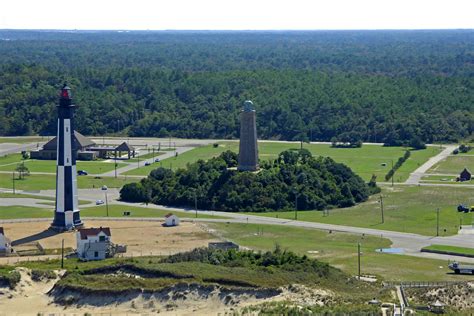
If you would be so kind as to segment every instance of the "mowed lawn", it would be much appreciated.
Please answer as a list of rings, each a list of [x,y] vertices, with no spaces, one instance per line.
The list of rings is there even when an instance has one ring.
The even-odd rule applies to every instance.
[[[195,213],[191,211],[187,213],[181,212],[175,212],[167,210],[134,206],[123,205],[113,204],[109,204],[108,207],[108,211],[109,217],[124,217],[123,214],[124,211],[130,211],[131,213],[129,217],[136,217],[157,218],[164,219],[164,216],[170,213],[176,214],[179,217],[191,218],[195,218]],[[81,216],[88,217],[102,217],[107,216],[107,207],[104,203],[104,205],[97,206],[84,208],[81,209]],[[218,218],[223,219],[227,217],[209,215],[205,214],[198,214],[198,218]]]
[[[18,177],[16,173],[15,188],[19,190],[35,191],[40,190],[48,190],[55,189],[56,185],[56,176],[53,174],[50,175],[46,174],[32,174],[19,181]],[[78,188],[82,189],[89,188],[97,188],[105,185],[111,188],[121,188],[124,184],[138,181],[138,179],[134,178],[119,176],[121,177],[102,177],[98,179],[92,176],[77,176],[78,184]],[[11,189],[13,186],[12,179],[12,175],[7,173],[0,173],[0,187]]]
[[[434,166],[428,171],[429,173],[452,174],[459,174],[465,167],[472,172],[474,171],[474,155],[464,155],[458,154],[460,155],[453,155],[449,156],[445,159]]]
[[[146,176],[153,170],[160,167],[166,168],[170,168],[175,170],[179,168],[185,168],[187,164],[195,162],[200,159],[205,160],[215,157],[219,155],[224,151],[230,149],[237,152],[236,147],[237,149],[238,144],[236,141],[235,144],[229,145],[222,145],[216,148],[211,145],[196,147],[196,148],[181,154],[176,157],[172,157],[162,160],[159,162],[153,163],[149,166],[141,166],[138,168],[128,171],[123,174],[128,175],[139,175]]]
[[[283,248],[290,250],[302,255],[304,254],[335,266],[352,275],[357,275],[357,244],[361,242],[361,274],[376,275],[384,280],[395,281],[401,280],[408,281],[432,281],[469,279],[470,276],[458,276],[450,273],[445,260],[436,260],[393,254],[385,254],[374,251],[379,248],[389,247],[391,243],[388,239],[371,236],[365,236],[336,232],[330,234],[326,231],[275,225],[208,223],[208,227],[217,231],[226,238],[237,243],[241,246],[248,247],[255,250],[272,250],[277,244]]]
[[[123,211],[130,211],[131,213],[129,217],[140,217],[164,219],[164,216],[170,213],[173,213],[180,217],[187,218],[195,218],[194,212],[185,213],[183,212],[170,212],[169,210],[123,205],[112,204],[108,206],[108,211],[109,217],[123,217]],[[46,206],[43,208],[23,206],[0,206],[0,219],[11,219],[34,218],[52,218],[53,214],[54,206]],[[105,204],[104,205],[80,208],[80,213],[82,217],[107,217],[107,208]],[[227,217],[209,215],[207,214],[198,214],[198,218],[205,218],[224,219]]]
[[[328,216],[321,211],[298,211],[298,220],[305,221],[364,227],[385,230],[415,233],[430,236],[436,236],[436,228],[437,208],[440,208],[440,235],[450,235],[457,234],[461,220],[464,225],[470,224],[473,220],[473,213],[458,213],[456,209],[458,204],[474,205],[474,197],[472,188],[457,187],[397,186],[393,187],[383,187],[382,193],[384,208],[384,224],[381,220],[380,195],[371,196],[367,202],[348,208],[330,210]],[[290,219],[294,219],[294,211],[288,212],[250,213],[248,214]]]
[[[45,160],[27,159],[23,161],[20,154],[13,154],[0,158],[0,171],[14,171],[17,167],[18,164],[24,162],[26,167],[32,172],[55,173],[56,171],[56,160]],[[91,174],[99,174],[110,171],[114,170],[114,162],[94,161],[77,161],[77,170],[85,170]],[[126,163],[117,163],[117,168],[121,167],[126,166]]]
[[[405,153],[406,148],[402,147],[387,147],[371,145],[365,145],[360,148],[333,148],[329,145],[319,144],[308,144],[304,143],[303,147],[309,150],[315,156],[328,156],[339,162],[346,164],[358,174],[366,181],[370,180],[373,173],[377,176],[377,181],[384,181],[385,174],[390,170],[392,159],[394,163]],[[239,142],[222,142],[216,149],[211,145],[199,147],[175,157],[170,158],[163,160],[159,163],[155,163],[150,166],[132,170],[125,173],[131,175],[148,175],[150,171],[158,167],[162,167],[175,169],[180,168],[184,168],[188,163],[192,163],[200,159],[207,160],[218,155],[226,150],[231,150],[238,153]],[[398,182],[403,182],[408,178],[409,174],[425,162],[432,156],[436,155],[441,150],[437,147],[429,147],[424,150],[412,150],[411,156],[395,174],[394,180]],[[276,159],[282,151],[290,149],[296,149],[300,148],[300,143],[270,142],[259,142],[259,157],[263,160],[267,160]],[[385,162],[385,166],[381,165]]]
[[[54,214],[53,211],[54,207],[49,209],[45,208],[30,207],[20,206],[0,206],[0,219],[11,219],[34,218],[52,218]]]

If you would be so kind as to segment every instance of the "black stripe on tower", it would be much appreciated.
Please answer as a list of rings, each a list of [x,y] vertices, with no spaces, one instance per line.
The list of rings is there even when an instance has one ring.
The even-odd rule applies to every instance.
[[[72,167],[70,166],[65,166],[64,169],[64,210],[67,211],[73,210],[73,197],[74,199],[73,193],[72,176],[73,178],[72,171]]]

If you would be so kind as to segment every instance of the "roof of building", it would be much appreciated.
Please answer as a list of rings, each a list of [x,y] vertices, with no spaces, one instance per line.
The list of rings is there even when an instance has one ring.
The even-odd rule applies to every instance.
[[[165,214],[165,218],[168,218],[172,216],[177,216],[175,214],[169,213],[166,215]]]
[[[4,234],[4,230],[3,227],[0,227],[0,234]]]
[[[471,174],[471,173],[467,168],[463,168],[465,169],[460,173],[467,173]]]
[[[79,148],[82,148],[94,145],[96,144],[93,141],[76,131],[74,131],[74,135],[75,141],[76,141]],[[52,139],[43,146],[44,151],[45,150],[56,150],[57,148],[57,136]]]
[[[110,237],[111,235],[110,228],[108,227],[101,227],[97,228],[89,228],[79,229],[80,236],[82,240],[88,239],[86,238],[89,236],[97,236],[100,232],[104,232],[106,235]]]
[[[126,142],[123,142],[123,143],[116,147],[115,150],[118,151],[134,151],[135,149],[134,147]]]

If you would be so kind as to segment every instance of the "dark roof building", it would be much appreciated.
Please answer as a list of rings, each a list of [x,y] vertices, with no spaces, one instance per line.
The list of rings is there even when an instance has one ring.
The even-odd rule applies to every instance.
[[[472,176],[470,171],[466,168],[464,168],[464,169],[460,174],[460,178],[459,176],[460,181],[470,181]]]
[[[88,148],[89,147],[96,145],[94,142],[83,135],[76,131],[74,131],[74,141],[77,147],[77,150],[84,150]],[[43,150],[52,150],[56,151],[57,147],[57,137],[55,137],[52,139],[43,146]]]

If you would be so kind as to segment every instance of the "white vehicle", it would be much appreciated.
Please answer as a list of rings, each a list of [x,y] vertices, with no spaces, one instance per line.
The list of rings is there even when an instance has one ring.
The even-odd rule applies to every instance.
[[[96,200],[96,205],[100,205],[104,204],[104,201],[102,200]]]
[[[455,274],[474,274],[474,266],[472,265],[467,265],[459,264],[458,262],[454,262],[450,264],[449,263],[448,268],[451,270],[455,272]]]
[[[105,185],[103,185],[101,189],[103,190],[107,190],[109,188]]]

